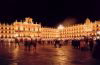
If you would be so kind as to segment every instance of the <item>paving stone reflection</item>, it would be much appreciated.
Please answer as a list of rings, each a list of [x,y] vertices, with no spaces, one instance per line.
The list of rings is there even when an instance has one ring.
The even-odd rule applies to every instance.
[[[39,45],[37,50],[35,53],[31,48],[31,51],[26,51],[23,46],[19,47],[16,47],[16,48],[12,45],[13,46],[8,47],[10,46],[0,47],[0,65],[100,65],[100,63],[94,59],[92,58],[91,53],[90,51],[81,51],[78,49],[74,49],[70,46],[64,46],[61,48],[55,48],[51,45],[40,46]]]

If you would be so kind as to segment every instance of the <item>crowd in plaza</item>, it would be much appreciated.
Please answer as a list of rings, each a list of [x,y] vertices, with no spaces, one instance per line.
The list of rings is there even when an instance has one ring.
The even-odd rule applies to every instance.
[[[37,47],[42,46],[44,47],[46,45],[50,45],[55,48],[63,48],[61,47],[71,45],[73,49],[79,49],[81,51],[88,51],[86,50],[91,51],[92,54],[94,58],[99,59],[100,59],[100,51],[99,53],[100,45],[100,40],[99,39],[95,40],[91,39],[93,38],[87,39],[81,39],[67,40],[57,39],[53,40],[49,40],[35,39],[29,38],[31,39],[18,40],[16,37],[15,42],[15,47],[21,47],[23,44],[25,51],[31,51],[33,49],[35,51],[37,51]],[[2,42],[2,44],[5,42],[1,41],[0,42]]]

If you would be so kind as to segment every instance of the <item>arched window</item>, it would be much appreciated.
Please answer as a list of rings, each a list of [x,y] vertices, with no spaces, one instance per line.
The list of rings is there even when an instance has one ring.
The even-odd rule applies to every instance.
[[[7,33],[7,31],[4,32]]]
[[[0,32],[3,33],[3,31]]]
[[[7,29],[7,28],[8,27],[4,28]]]
[[[3,35],[1,35],[1,38],[3,38]]]

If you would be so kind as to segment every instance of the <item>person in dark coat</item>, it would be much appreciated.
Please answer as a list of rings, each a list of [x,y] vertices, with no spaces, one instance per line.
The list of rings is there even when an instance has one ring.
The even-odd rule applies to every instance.
[[[75,48],[80,48],[80,40],[75,40],[77,39],[73,40],[72,41],[72,46]]]
[[[28,50],[30,51],[32,47],[32,43],[31,40],[28,40]]]
[[[55,42],[54,47],[57,48],[59,44],[59,48],[60,46],[60,41],[56,39]]]
[[[77,40],[77,48],[80,48],[80,40]]]
[[[32,39],[32,44],[35,51],[36,51],[37,47],[37,39],[33,40]]]
[[[89,41],[89,45],[90,51],[92,51],[94,46],[94,42],[93,39],[90,39]]]
[[[15,47],[18,46],[20,46],[19,41],[16,37],[15,39]]]
[[[55,42],[54,47],[57,48],[58,40],[55,40]]]
[[[42,40],[40,38],[38,41],[38,44],[42,45]]]
[[[68,40],[65,40],[64,43],[64,45],[67,45],[68,44]]]
[[[24,45],[26,51],[28,48],[28,41],[27,39],[24,41]]]
[[[72,40],[72,47],[75,48],[75,40]]]
[[[92,56],[93,54],[93,58],[100,60],[100,40],[98,38],[96,41],[96,44],[94,48],[93,52]]]
[[[59,48],[61,48],[63,43],[63,40],[58,40],[59,42]]]

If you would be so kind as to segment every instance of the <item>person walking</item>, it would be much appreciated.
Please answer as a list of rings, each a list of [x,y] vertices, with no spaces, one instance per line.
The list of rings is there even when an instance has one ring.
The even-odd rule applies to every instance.
[[[36,51],[37,47],[37,39],[33,40],[32,39],[32,43],[34,51]]]
[[[94,47],[92,55],[93,57],[94,58],[98,60],[100,60],[100,40],[98,39],[97,38],[96,43]]]
[[[65,40],[64,43],[64,45],[68,45],[68,40]]]
[[[58,41],[59,45],[59,48],[61,48],[63,44],[63,40],[58,40],[59,42]]]
[[[28,49],[28,41],[29,40],[25,39],[24,44],[25,51],[29,50]]]
[[[85,48],[85,41],[86,40],[82,39],[80,41],[80,49],[83,51]]]
[[[57,48],[59,44],[59,40],[56,39],[55,42],[54,47]]]
[[[15,40],[15,47],[20,46],[19,41],[16,37]]]
[[[28,43],[28,50],[30,51],[31,50],[32,44],[31,40],[28,40],[27,45]]]
[[[80,48],[80,40],[77,40],[77,48],[81,49]]]
[[[72,47],[75,48],[76,47],[75,44],[75,40],[72,40]]]
[[[90,39],[89,41],[89,45],[90,51],[92,51],[94,46],[94,42],[93,39]]]

